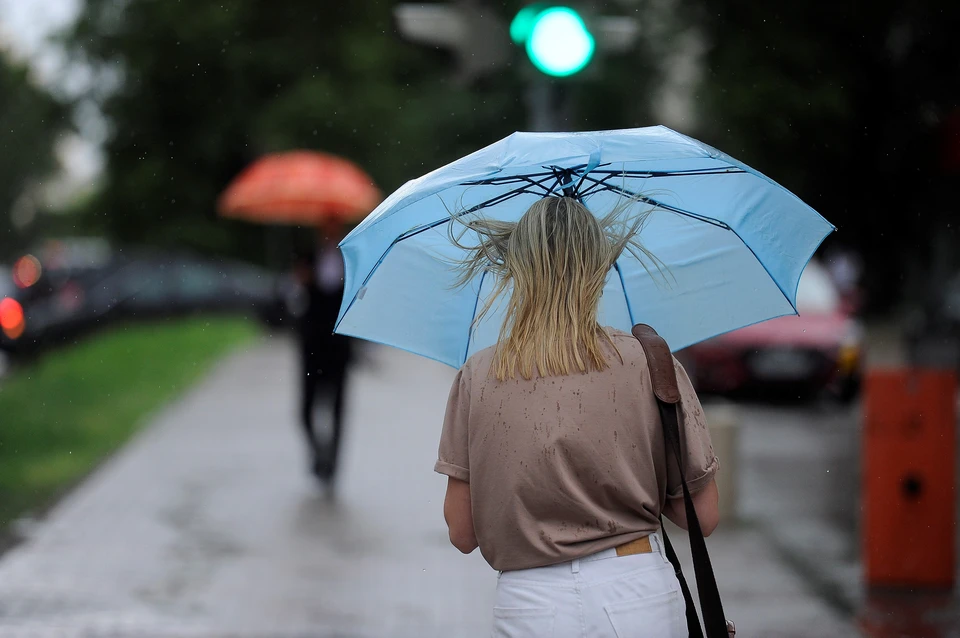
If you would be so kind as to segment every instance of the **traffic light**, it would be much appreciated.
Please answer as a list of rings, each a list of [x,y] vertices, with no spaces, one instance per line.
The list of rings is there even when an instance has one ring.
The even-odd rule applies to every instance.
[[[515,43],[524,45],[529,58],[536,68],[548,75],[556,77],[571,76],[584,69],[592,59],[596,46],[595,40],[580,14],[570,7],[558,6],[530,5],[518,12],[510,26],[510,35]]]

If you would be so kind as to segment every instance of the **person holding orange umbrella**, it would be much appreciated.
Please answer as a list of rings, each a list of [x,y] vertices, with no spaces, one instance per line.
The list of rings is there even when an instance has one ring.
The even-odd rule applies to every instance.
[[[218,209],[221,215],[250,221],[275,224],[280,223],[313,226],[317,228],[315,251],[297,256],[294,273],[305,294],[306,302],[298,324],[300,355],[300,418],[309,452],[311,472],[325,485],[331,484],[336,474],[342,432],[347,374],[352,357],[351,339],[333,333],[342,298],[344,265],[337,244],[349,224],[370,212],[380,202],[380,194],[368,175],[354,164],[340,157],[312,151],[294,151],[264,156],[244,170],[226,189],[219,200]],[[327,428],[321,428],[321,415],[328,414]]]
[[[333,332],[343,293],[344,264],[336,244],[344,235],[341,228],[332,225],[317,233],[316,251],[298,256],[294,269],[298,283],[305,292],[305,304],[298,323],[301,367],[300,417],[310,452],[312,473],[322,482],[329,484],[335,476],[343,428],[343,417],[347,375],[353,352],[351,339]]]

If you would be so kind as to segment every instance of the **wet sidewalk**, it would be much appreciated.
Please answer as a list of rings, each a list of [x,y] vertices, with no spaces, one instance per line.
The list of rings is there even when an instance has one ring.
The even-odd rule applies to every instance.
[[[495,576],[479,555],[461,556],[447,541],[441,510],[445,480],[432,472],[443,409],[453,370],[391,349],[375,348],[350,387],[342,474],[335,499],[325,498],[308,477],[295,418],[295,359],[290,342],[266,338],[261,343],[224,361],[202,384],[166,410],[116,457],[49,513],[27,541],[0,558],[0,638],[203,637],[471,637],[488,635]],[[730,617],[738,622],[739,636],[852,636],[854,629],[814,596],[778,558],[760,535],[745,527],[718,532],[709,542]],[[675,545],[685,545],[685,537],[674,535]]]

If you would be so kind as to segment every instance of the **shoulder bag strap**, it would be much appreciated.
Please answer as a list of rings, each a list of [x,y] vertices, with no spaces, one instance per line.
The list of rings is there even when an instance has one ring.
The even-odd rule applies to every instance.
[[[662,517],[660,517],[661,531],[664,542],[667,557],[674,569],[685,601],[685,613],[687,622],[689,638],[703,638],[703,634],[700,622],[690,589],[683,574],[681,565],[675,551],[663,525]]]
[[[714,573],[694,505],[684,476],[677,406],[680,397],[673,357],[665,341],[649,326],[638,324],[631,330],[643,347],[649,366],[664,432],[666,445],[673,453],[681,480],[692,556],[706,634],[707,638],[728,638],[728,630]],[[674,567],[686,601],[688,628],[691,638],[703,637],[695,607],[676,555],[664,532],[668,557]]]

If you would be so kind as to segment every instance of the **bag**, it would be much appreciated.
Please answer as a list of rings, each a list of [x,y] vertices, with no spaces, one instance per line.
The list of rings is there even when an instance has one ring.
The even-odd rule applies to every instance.
[[[690,638],[731,638],[736,632],[734,624],[725,618],[719,593],[706,545],[689,490],[684,477],[677,406],[680,400],[673,357],[667,344],[652,327],[642,324],[636,324],[631,331],[641,344],[646,356],[663,427],[669,463],[670,450],[678,465],[686,513],[691,551],[703,618],[702,628],[690,590],[682,572],[681,566],[665,529],[662,530],[667,556],[673,566],[685,600],[688,629]]]

